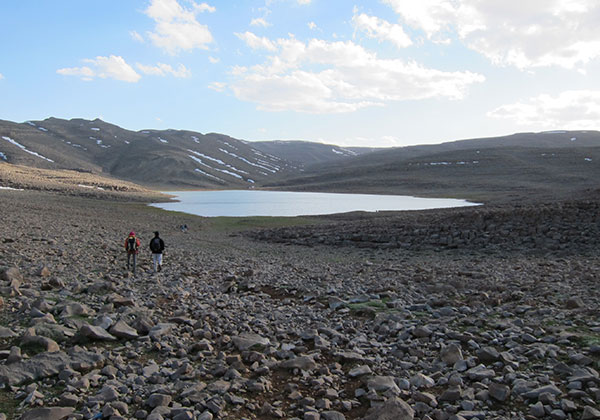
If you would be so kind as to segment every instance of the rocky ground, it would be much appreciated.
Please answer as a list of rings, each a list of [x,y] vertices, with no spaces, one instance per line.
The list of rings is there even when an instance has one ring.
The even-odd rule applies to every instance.
[[[204,219],[133,204],[42,192],[2,190],[0,194],[0,282],[2,295],[0,339],[0,410],[6,418],[39,419],[293,419],[600,419],[600,271],[598,203],[593,200],[522,207],[491,207],[366,216],[360,214],[310,219],[315,225],[240,232],[240,226],[253,227],[257,219]],[[126,271],[122,244],[128,231],[137,231],[144,246],[135,277]],[[147,244],[157,229],[167,244],[163,271],[153,275]],[[183,222],[190,227],[186,234],[177,229]]]

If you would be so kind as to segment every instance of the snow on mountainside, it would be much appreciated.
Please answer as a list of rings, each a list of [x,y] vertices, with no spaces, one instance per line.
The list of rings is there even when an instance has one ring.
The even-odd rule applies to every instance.
[[[100,120],[89,121],[81,119],[65,120],[50,118],[43,121],[28,121],[22,124],[0,120],[0,158],[6,162],[49,169],[73,169],[109,175],[149,186],[167,188],[183,187],[194,188],[252,188],[257,182],[301,172],[303,162],[292,162],[256,148],[250,143],[216,133],[204,134],[181,130],[145,130],[137,132],[126,130]]]

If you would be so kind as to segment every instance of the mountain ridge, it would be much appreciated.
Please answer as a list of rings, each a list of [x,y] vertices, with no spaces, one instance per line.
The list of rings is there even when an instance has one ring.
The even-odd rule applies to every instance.
[[[600,175],[600,133],[596,131],[554,131],[460,140],[437,144],[382,149],[345,147],[302,141],[269,141],[253,142],[237,139],[224,134],[170,129],[164,130],[148,129],[132,131],[98,119],[88,120],[78,118],[67,120],[52,117],[45,120],[20,123],[0,120],[0,162],[53,170],[67,169],[91,173],[135,183],[148,188],[163,190],[186,189],[240,189],[257,188],[314,191],[378,193],[493,199],[500,197],[561,196],[592,188]]]

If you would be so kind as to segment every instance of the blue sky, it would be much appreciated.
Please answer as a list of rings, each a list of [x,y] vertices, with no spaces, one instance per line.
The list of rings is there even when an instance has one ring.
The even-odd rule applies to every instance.
[[[568,129],[600,130],[600,2],[592,0],[229,0],[203,2],[188,0],[114,0],[92,1],[70,0],[13,0],[0,2],[0,32],[0,119],[22,122],[50,117],[100,119],[134,130],[171,128],[223,133],[244,140],[310,140],[348,146],[401,146],[507,134],[517,132]]]

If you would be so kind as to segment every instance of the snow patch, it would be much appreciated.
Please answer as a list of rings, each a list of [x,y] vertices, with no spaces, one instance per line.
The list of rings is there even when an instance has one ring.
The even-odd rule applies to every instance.
[[[100,128],[94,127],[89,128],[94,131],[100,131]]]
[[[201,170],[202,169],[196,168],[195,171],[203,175],[217,180],[222,183],[225,183],[225,181],[220,178],[206,172]]]
[[[4,136],[2,136],[3,139],[20,148],[27,153],[28,153],[35,156],[50,162],[54,162],[54,161],[33,151],[29,150],[24,146],[12,139],[8,137]]]
[[[91,189],[104,190],[104,188],[98,186],[94,186],[82,184],[78,184],[79,187]]]
[[[221,148],[219,148],[220,151],[231,156],[236,158],[248,164],[249,165],[253,166],[269,171],[273,173],[276,173],[277,171],[256,163],[251,162],[244,158],[234,153],[233,153]]]
[[[36,127],[36,125],[31,121],[26,121],[26,124],[28,124],[34,127]]]
[[[203,158],[214,162],[232,170],[236,172],[244,174],[248,174],[248,172],[238,169],[226,163],[219,159],[209,156],[203,154],[199,152],[189,149],[188,148],[188,152],[192,153]]]
[[[576,141],[578,139],[575,137],[573,137],[569,140],[572,142]]]
[[[6,154],[5,154],[2,152],[0,152],[0,158],[1,158],[6,161],[8,160]]]
[[[20,191],[24,191],[24,189],[21,189],[9,187],[0,186],[0,190],[9,190]]]
[[[40,130],[45,132],[49,131],[45,128],[43,127],[36,127]]]
[[[587,157],[583,159],[586,161],[591,162],[592,160],[592,158],[589,158]]]
[[[160,137],[158,137],[159,141],[161,141],[163,143],[169,143],[168,140],[166,140]]]
[[[199,144],[200,142],[198,137],[196,136],[191,136],[192,140],[196,143]]]
[[[238,150],[238,148],[232,145],[225,141],[223,141],[223,145],[224,144],[231,148],[235,150]]]

